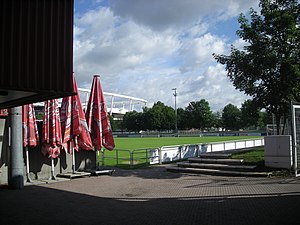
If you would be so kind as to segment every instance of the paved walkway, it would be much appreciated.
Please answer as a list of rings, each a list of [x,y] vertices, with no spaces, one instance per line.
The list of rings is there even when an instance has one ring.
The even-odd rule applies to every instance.
[[[181,225],[189,224],[240,225],[255,224],[266,225],[283,224],[291,225],[300,223],[300,179],[292,178],[262,178],[228,177],[180,174],[167,172],[164,167],[157,166],[145,169],[131,170],[123,170],[119,169],[111,176],[86,177],[62,182],[55,182],[39,185],[29,185],[21,190],[10,190],[0,187],[0,225],[13,224],[32,225],[55,224],[71,225],[100,224],[111,225],[126,224],[131,225],[164,224]]]

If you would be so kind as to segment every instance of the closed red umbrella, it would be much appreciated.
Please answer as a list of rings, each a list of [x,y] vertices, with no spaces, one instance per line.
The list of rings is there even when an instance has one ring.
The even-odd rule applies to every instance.
[[[38,145],[39,141],[39,136],[36,121],[33,105],[34,104],[30,104],[26,105],[23,105],[22,108],[22,113],[23,141],[23,146],[26,147],[35,147]]]
[[[91,91],[86,111],[86,120],[91,134],[92,142],[96,149],[97,150],[101,150],[102,146],[109,150],[113,150],[115,146],[112,132],[109,119],[109,115],[108,115],[103,93],[100,81],[100,75],[94,75],[93,80]]]
[[[61,108],[60,115],[62,128],[63,140],[63,148],[68,152],[72,154],[72,164],[73,172],[75,172],[75,161],[74,148],[77,152],[80,148],[86,150],[92,150],[92,143],[90,135],[88,129],[84,112],[83,111],[79,95],[78,94],[78,90],[75,78],[73,73],[73,91],[77,94],[69,97],[64,97],[61,104]]]
[[[8,110],[6,109],[0,109],[0,118],[3,117],[7,117],[8,115]]]
[[[43,125],[42,146],[42,153],[46,156],[50,158],[51,158],[51,167],[52,179],[55,179],[54,172],[54,163],[53,159],[58,157],[62,143],[62,139],[61,128],[59,112],[58,100],[57,99],[53,99],[44,102],[44,110]]]
[[[33,104],[29,104],[27,105],[23,105],[22,108],[22,119],[23,139],[23,145],[26,149],[26,167],[27,181],[29,182],[31,181],[29,175],[30,170],[29,167],[29,156],[28,147],[35,147],[38,145],[39,141],[39,136],[37,126],[34,109]]]
[[[43,143],[42,150],[43,154],[49,157],[53,158],[57,158],[60,153],[60,149],[62,144],[62,140],[61,127],[59,111],[58,100],[57,99],[53,99],[44,102],[44,109],[43,126],[42,145]]]

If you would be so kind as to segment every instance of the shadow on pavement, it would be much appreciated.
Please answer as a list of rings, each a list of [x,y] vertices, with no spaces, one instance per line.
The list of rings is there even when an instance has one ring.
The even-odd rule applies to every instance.
[[[16,190],[0,189],[0,200],[1,204],[0,213],[0,224],[7,225],[13,224],[32,225],[39,224],[48,225],[62,224],[66,225],[85,224],[98,224],[113,225],[120,224],[125,225],[170,224],[174,225],[178,224],[182,225],[189,224],[239,225],[262,224],[266,225],[283,224],[298,224],[300,220],[300,216],[299,212],[300,206],[300,193],[287,194],[255,195],[248,195],[242,196],[234,195],[228,196],[173,198],[106,198],[59,190],[43,186],[27,186],[21,190]]]
[[[133,176],[148,179],[171,179],[178,178],[183,176],[183,174],[179,173],[167,172],[164,166],[150,166],[148,167],[136,169],[123,169],[115,168],[115,173],[114,171],[113,176],[118,176],[122,177]]]

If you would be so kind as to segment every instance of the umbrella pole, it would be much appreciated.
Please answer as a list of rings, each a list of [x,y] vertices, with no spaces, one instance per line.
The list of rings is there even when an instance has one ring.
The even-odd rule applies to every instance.
[[[29,163],[29,151],[27,146],[26,149],[26,170],[27,182],[32,182],[30,178],[30,174]]]
[[[73,146],[72,148],[72,171],[74,175],[75,173],[75,152]]]
[[[98,170],[100,167],[100,151],[98,151],[95,147],[95,149],[97,153],[97,157],[96,162]]]
[[[102,166],[104,166],[104,162],[105,158],[104,153],[105,155],[104,151],[105,153],[105,149],[103,149],[101,150],[102,154]]]
[[[54,160],[51,156],[51,176],[50,180],[56,180],[54,173]]]

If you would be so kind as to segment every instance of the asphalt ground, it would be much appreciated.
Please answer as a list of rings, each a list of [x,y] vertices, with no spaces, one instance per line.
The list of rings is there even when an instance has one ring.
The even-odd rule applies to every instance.
[[[127,170],[117,169],[113,175],[103,175],[95,177],[87,177],[64,181],[58,180],[45,183],[26,185],[22,190],[11,190],[4,186],[0,187],[0,225],[12,224],[23,225],[41,225],[46,224],[53,225],[60,224],[65,225],[86,224],[125,225],[170,224],[174,225],[178,224],[182,225],[189,224],[240,225],[255,224],[266,225],[283,224],[292,225],[300,224],[300,178],[288,177],[255,178],[251,177],[227,177],[203,175],[192,175],[167,172],[163,166],[157,166],[144,169]]]

